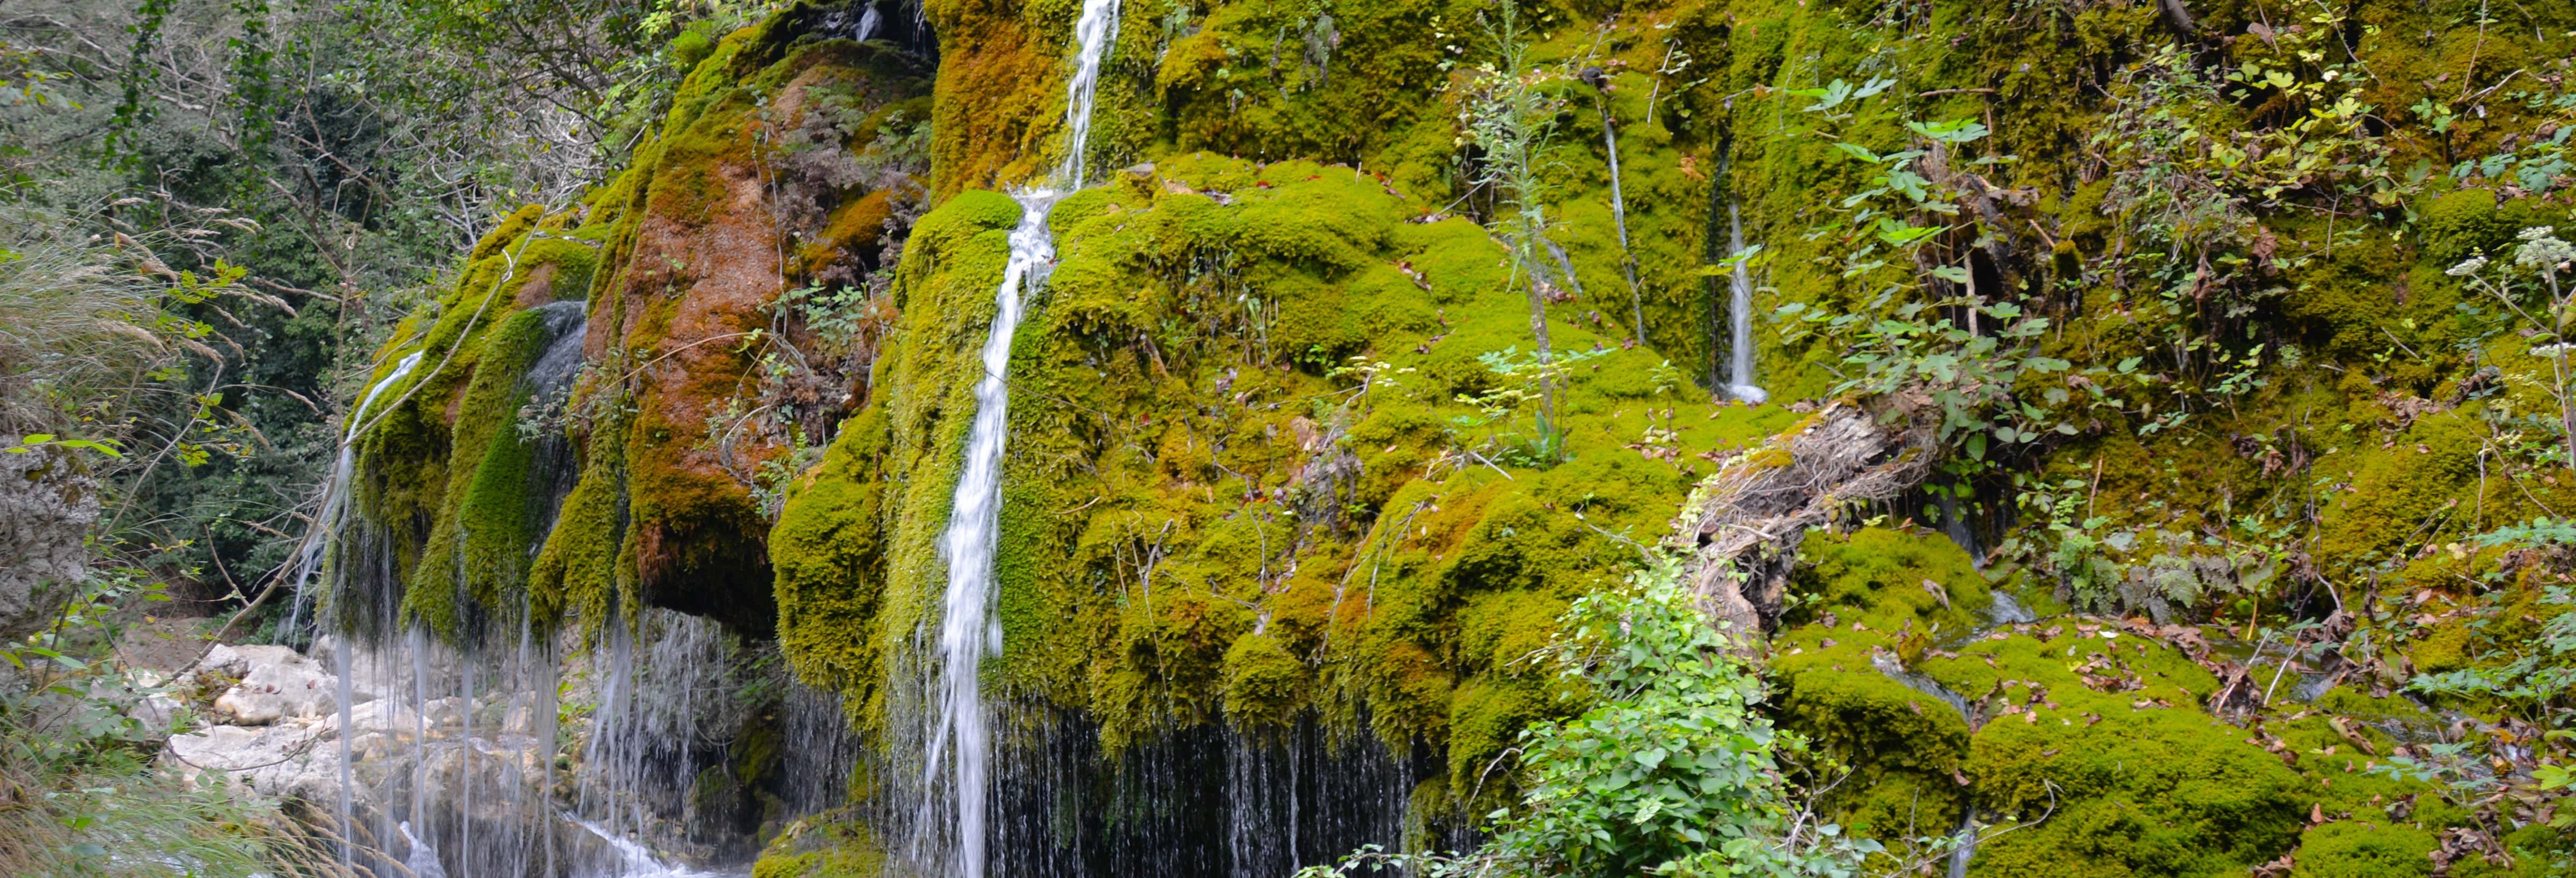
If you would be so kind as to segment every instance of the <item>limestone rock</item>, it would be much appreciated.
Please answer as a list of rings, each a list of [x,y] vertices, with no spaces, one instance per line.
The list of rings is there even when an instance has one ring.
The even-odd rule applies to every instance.
[[[256,793],[311,802],[336,802],[339,793],[338,750],[303,723],[257,727],[217,725],[169,738],[167,752],[180,763],[182,775],[192,778],[206,772],[218,772],[230,781]]]
[[[317,719],[337,711],[338,679],[290,648],[279,646],[219,646],[209,655],[204,667],[209,671],[239,675],[240,682],[218,697],[213,706],[213,717],[224,723],[248,726],[272,724],[286,718]]]
[[[42,447],[22,454],[0,454],[0,559],[0,615],[0,639],[17,639],[45,625],[73,585],[88,576],[88,550],[83,540],[100,512],[96,479],[80,469],[80,461],[72,453]],[[1,437],[16,446],[18,436]]]

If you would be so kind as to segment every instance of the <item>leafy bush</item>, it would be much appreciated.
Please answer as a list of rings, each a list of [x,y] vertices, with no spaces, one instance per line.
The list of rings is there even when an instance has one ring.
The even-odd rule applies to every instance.
[[[1628,587],[1581,597],[1560,620],[1566,633],[1534,658],[1557,663],[1568,691],[1590,693],[1593,707],[1571,720],[1538,723],[1522,733],[1519,750],[1520,805],[1489,814],[1491,838],[1476,854],[1391,855],[1365,848],[1337,867],[1313,867],[1302,874],[1316,878],[1389,865],[1417,868],[1431,875],[1518,875],[1843,876],[1859,874],[1863,858],[1882,850],[1878,842],[1845,836],[1839,826],[1820,821],[1784,768],[1784,761],[1808,754],[1804,739],[1776,728],[1758,709],[1767,693],[1758,667],[1740,656],[1732,636],[1711,626],[1685,586],[1678,562],[1665,558],[1633,576]]]
[[[1757,668],[1737,656],[1731,635],[1711,627],[1686,590],[1677,565],[1667,563],[1636,575],[1629,589],[1579,598],[1562,621],[1574,633],[1553,647],[1568,679],[1598,693],[1598,704],[1574,720],[1537,724],[1524,734],[1522,762],[1524,793],[1519,814],[1496,812],[1495,854],[1545,871],[1579,875],[1854,875],[1860,857],[1878,850],[1876,842],[1850,839],[1797,804],[1780,760],[1805,752],[1804,740],[1775,728],[1756,708],[1767,694]]]

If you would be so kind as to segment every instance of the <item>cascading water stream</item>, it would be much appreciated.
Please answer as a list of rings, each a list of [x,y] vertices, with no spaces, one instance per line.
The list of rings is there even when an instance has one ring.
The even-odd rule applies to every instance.
[[[384,874],[443,872],[449,878],[672,878],[721,875],[706,866],[750,859],[757,789],[718,778],[765,703],[740,697],[747,692],[773,692],[799,721],[775,756],[781,776],[817,778],[816,789],[794,791],[797,814],[834,806],[841,789],[821,778],[845,777],[855,757],[836,699],[818,695],[779,675],[766,649],[713,621],[655,607],[588,622],[598,641],[585,644],[579,627],[543,631],[524,591],[504,591],[501,602],[460,619],[447,637],[435,636],[401,608],[405,589],[441,587],[433,579],[401,576],[385,526],[362,515],[355,500],[335,500],[332,575],[336,631],[324,646],[339,697],[336,713],[308,733],[335,742],[341,823],[353,867]],[[518,378],[518,401],[559,404],[581,373],[586,305],[579,300],[537,306],[543,344]],[[576,450],[560,430],[522,436],[513,417],[489,441],[525,443],[518,474],[536,534],[550,530],[579,473]],[[378,415],[372,407],[416,375],[417,355],[401,362],[360,401],[353,424]],[[343,463],[334,497],[348,491],[349,464]]]
[[[1730,354],[1728,390],[1737,399],[1758,403],[1767,401],[1767,392],[1754,383],[1754,355],[1752,333],[1752,284],[1746,267],[1740,263],[1729,275],[1730,297]],[[1728,206],[1730,258],[1740,258],[1746,249],[1738,205],[1730,196]]]
[[[991,727],[981,695],[981,660],[1001,650],[1001,631],[993,615],[993,567],[1000,503],[1000,478],[1008,428],[1008,363],[1026,292],[1041,286],[1055,253],[1046,217],[1060,194],[1083,186],[1094,98],[1102,63],[1117,30],[1118,0],[1085,0],[1075,31],[1078,47],[1076,69],[1067,86],[1066,153],[1053,188],[1041,185],[1015,194],[1024,212],[1010,239],[1011,254],[996,294],[996,312],[980,357],[983,370],[974,388],[976,408],[952,504],[952,516],[940,543],[948,572],[937,651],[938,679],[930,699],[933,708],[916,826],[940,830],[916,835],[913,856],[926,861],[947,860],[947,871],[962,878],[981,878],[986,867],[990,792]],[[934,813],[944,794],[954,813],[943,828]],[[945,841],[945,851],[926,851],[924,842]]]
[[[390,387],[408,377],[421,361],[423,352],[416,351],[399,360],[393,370],[370,387],[349,418],[349,426],[339,446],[331,479],[325,488],[319,519],[324,533],[338,532],[355,468],[355,445],[373,402]],[[319,569],[329,539],[316,539],[308,542],[301,550],[296,562],[296,573],[287,631],[300,631],[301,613],[309,598],[305,587],[313,573]]]
[[[321,533],[334,534],[340,531],[341,517],[354,473],[354,446],[372,403],[390,386],[408,377],[425,353],[418,350],[402,358],[388,375],[370,387],[349,419],[349,426],[339,447],[331,482],[327,485],[318,522]],[[330,539],[310,540],[298,562],[293,602],[286,631],[298,630],[302,608],[308,601],[305,587],[311,574],[318,569]],[[343,735],[339,742],[339,826],[350,826],[353,814],[349,738]],[[347,673],[336,675],[336,694],[343,729],[348,727],[353,695]],[[347,668],[349,659],[345,640],[338,642],[336,667]],[[345,865],[350,859],[351,851],[344,843],[340,852]]]

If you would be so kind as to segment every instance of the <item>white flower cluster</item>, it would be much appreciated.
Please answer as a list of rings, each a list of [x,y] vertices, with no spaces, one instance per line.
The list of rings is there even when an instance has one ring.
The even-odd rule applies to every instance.
[[[2576,263],[2576,247],[2554,235],[2555,227],[2540,226],[2523,229],[2518,236],[2524,243],[2518,248],[2515,261],[2517,266],[2547,275],[2554,275],[2570,268],[2571,263]]]
[[[2517,236],[2523,242],[2516,250],[2513,264],[2522,269],[2553,277],[2560,272],[2576,269],[2576,246],[2555,236],[2555,226],[2536,226],[2522,229]],[[2467,277],[2477,274],[2491,263],[2485,255],[2474,255],[2445,270],[2445,274],[2454,277]]]

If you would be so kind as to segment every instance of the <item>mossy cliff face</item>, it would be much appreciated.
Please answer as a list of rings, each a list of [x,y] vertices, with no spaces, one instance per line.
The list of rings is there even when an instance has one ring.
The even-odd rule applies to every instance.
[[[1891,295],[1977,295],[2051,320],[2029,353],[2069,364],[2009,388],[2014,410],[2050,409],[2042,438],[1952,438],[1936,489],[1882,508],[1850,509],[1805,541],[1770,659],[1779,715],[1853,773],[1825,797],[1834,818],[1893,845],[1982,825],[1974,875],[2422,874],[2464,837],[2546,847],[2522,816],[2448,806],[2431,786],[2369,770],[2500,715],[2495,703],[2404,695],[2413,673],[2494,666],[2493,649],[2536,630],[2559,562],[2465,538],[2576,505],[2576,475],[2548,457],[2552,362],[2530,333],[2499,329],[2451,264],[2512,247],[2521,228],[2572,223],[2568,185],[2489,158],[2544,154],[2574,124],[2562,7],[2482,28],[2472,3],[2359,3],[2323,15],[2240,3],[1874,4],[1780,0],[1521,7],[1554,117],[1539,151],[1545,239],[1522,262],[1485,221],[1502,212],[1461,116],[1487,46],[1488,3],[1127,3],[1100,88],[1089,181],[1053,208],[1057,260],[1015,340],[997,572],[1004,647],[985,685],[1020,720],[1080,731],[1086,771],[1186,739],[1374,738],[1422,770],[1415,817],[1481,812],[1509,798],[1508,749],[1527,722],[1576,710],[1584,697],[1531,660],[1570,599],[1624,577],[1702,478],[1876,365],[1834,316],[1892,317]],[[887,733],[946,581],[939,549],[1017,203],[997,189],[1035,181],[1057,162],[1074,2],[933,1],[937,56],[826,38],[834,10],[802,7],[713,44],[627,172],[570,210],[511,215],[379,360],[425,355],[363,447],[359,500],[414,618],[455,634],[524,597],[544,619],[605,619],[649,601],[773,634],[801,680],[840,694],[863,732]],[[546,302],[586,299],[585,374],[564,415],[519,424]],[[1721,404],[1726,255],[1737,223],[1755,258],[1757,378],[1781,405]],[[1922,258],[1853,255],[1882,231],[1848,210],[1914,183],[1954,196]],[[2370,120],[2286,137],[2313,109],[2283,89],[2224,80],[2251,64],[2357,88]],[[797,373],[781,348],[820,350],[809,286],[869,293],[844,369]],[[855,817],[782,840],[764,875],[876,866]],[[556,520],[505,501],[535,477],[522,426],[573,442],[580,475]],[[828,173],[818,156],[864,162],[918,138],[926,155],[891,176]],[[1534,357],[1529,273],[1547,274],[1550,364]],[[1900,177],[1854,154],[1917,151]],[[2451,874],[2524,869],[2453,857]],[[1561,454],[1538,441],[1548,395]]]
[[[1521,346],[1529,315],[1500,246],[1466,220],[1418,221],[1431,207],[1349,167],[1181,156],[1068,198],[1052,214],[1061,258],[1012,352],[1012,443],[1004,474],[999,603],[1005,646],[996,683],[1018,697],[1097,720],[1110,753],[1200,723],[1228,721],[1249,731],[1319,714],[1403,748],[1420,742],[1446,752],[1451,770],[1480,771],[1527,720],[1558,710],[1543,671],[1518,660],[1544,643],[1567,599],[1617,577],[1659,533],[1709,451],[1758,437],[1794,415],[1710,405],[1653,354],[1569,319],[1555,328],[1559,345],[1582,356],[1561,387],[1571,460],[1549,469],[1493,461],[1534,427],[1527,414],[1494,418],[1455,399],[1505,381],[1477,357]],[[965,396],[1019,207],[997,194],[968,192],[949,201],[918,225],[902,274],[904,332],[879,361],[877,400],[845,426],[824,464],[789,501],[771,542],[779,574],[781,643],[806,678],[856,696],[863,722],[881,723],[887,663],[937,611],[937,551],[971,400]]]
[[[342,624],[376,631],[413,618],[452,632],[479,606],[498,605],[503,592],[519,589],[526,544],[536,538],[523,501],[528,456],[515,431],[516,412],[528,399],[521,380],[560,325],[549,326],[543,305],[583,299],[598,273],[603,226],[579,224],[577,212],[550,214],[533,205],[509,216],[473,250],[455,281],[436,304],[400,323],[371,380],[378,397],[364,414],[373,427],[360,436],[352,506],[379,537],[359,544],[386,557],[361,559],[345,548],[342,565],[384,564],[408,586],[366,593],[344,590],[337,605]],[[402,380],[390,382],[399,360],[416,353],[421,360]]]
[[[360,512],[386,535],[390,566],[407,584],[398,622],[420,621],[451,637],[466,636],[470,621],[530,612],[545,626],[573,617],[599,621],[646,602],[716,617],[752,633],[766,630],[773,612],[764,538],[769,519],[751,494],[762,468],[802,440],[794,429],[762,429],[741,411],[770,362],[811,337],[791,334],[777,303],[782,292],[805,284],[847,280],[869,270],[889,231],[895,202],[919,191],[896,161],[866,165],[927,112],[919,60],[892,47],[831,40],[814,35],[821,12],[804,9],[722,39],[678,90],[663,127],[636,150],[630,169],[571,208],[550,214],[534,205],[513,215],[473,251],[451,294],[398,329],[383,363],[417,351],[424,359],[413,377],[386,389],[384,421],[367,434],[359,462]],[[569,397],[532,401],[524,376],[546,339],[532,309],[547,302],[587,300],[582,372]],[[531,493],[529,453],[551,433],[576,446],[579,477],[551,530],[535,530],[556,512],[501,501]],[[844,387],[809,393],[810,416],[826,424],[864,389]],[[872,173],[822,167],[803,154],[816,151]]]

